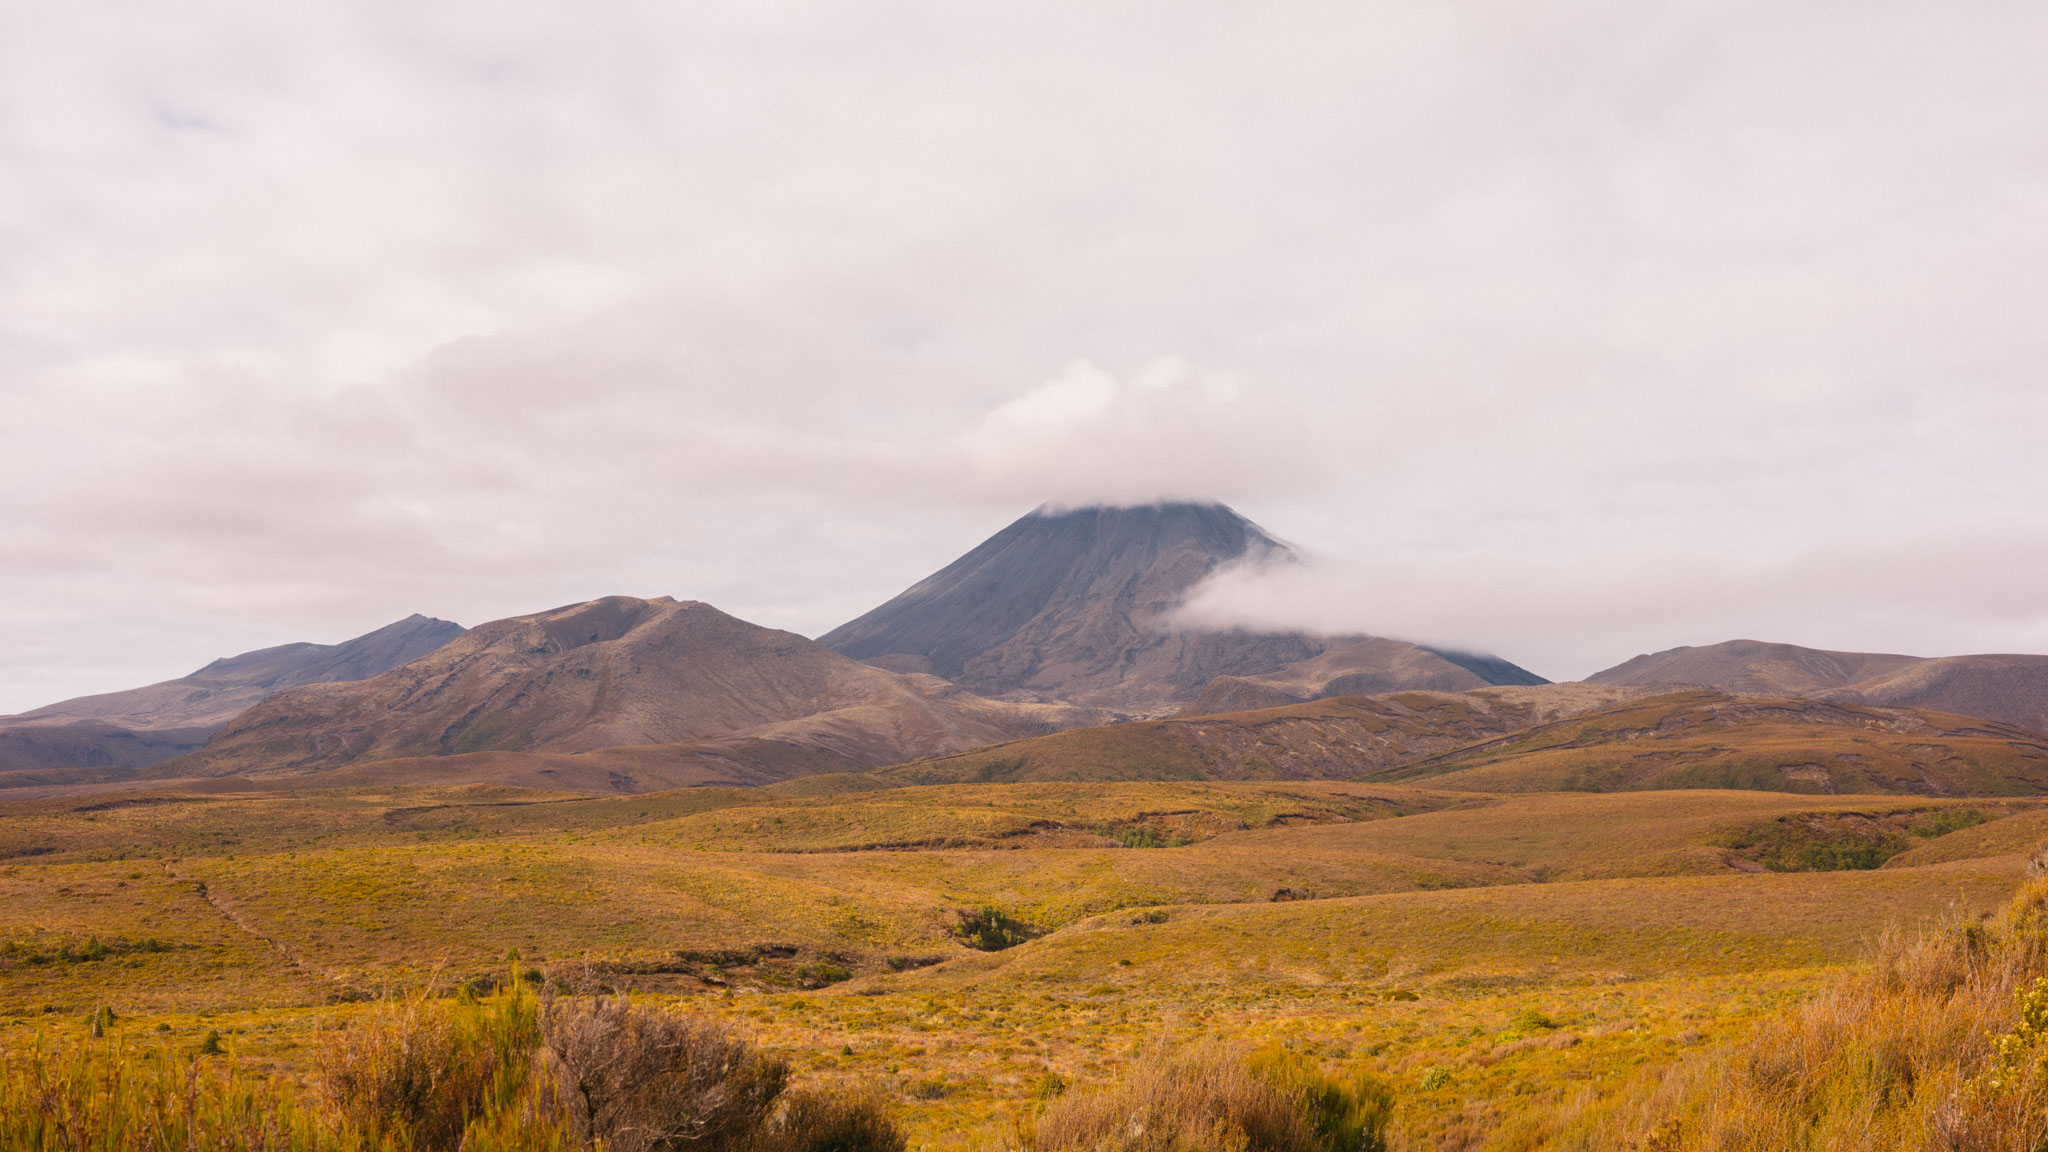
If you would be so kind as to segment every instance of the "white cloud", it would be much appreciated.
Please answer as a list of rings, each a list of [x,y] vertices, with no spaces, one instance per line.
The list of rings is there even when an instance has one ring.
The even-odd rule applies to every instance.
[[[1228,376],[1198,373],[1178,358],[1148,363],[1123,381],[1091,361],[1075,361],[1050,380],[992,409],[954,442],[983,489],[1019,500],[1042,500],[1058,504],[1143,503],[1159,499],[1234,499],[1313,488],[1326,472],[1319,430],[1298,418],[1288,397],[1257,399]]]

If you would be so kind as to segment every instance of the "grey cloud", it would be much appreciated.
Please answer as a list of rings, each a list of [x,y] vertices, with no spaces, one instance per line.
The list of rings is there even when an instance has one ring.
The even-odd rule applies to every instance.
[[[610,591],[699,596],[761,621],[815,633],[874,604],[1040,501],[1216,496],[1329,558],[1295,605],[1319,619],[1487,647],[1551,674],[1578,674],[1650,646],[1758,632],[1841,647],[2042,648],[2043,599],[2012,573],[2037,565],[2048,407],[2039,269],[2048,265],[2048,99],[2037,82],[2048,12],[2020,3],[1392,3],[1358,6],[623,4],[573,13],[544,5],[348,4],[296,10],[223,0],[120,10],[22,3],[0,17],[0,622],[0,710],[184,672],[215,655],[292,638],[334,640],[417,610],[470,622]]]

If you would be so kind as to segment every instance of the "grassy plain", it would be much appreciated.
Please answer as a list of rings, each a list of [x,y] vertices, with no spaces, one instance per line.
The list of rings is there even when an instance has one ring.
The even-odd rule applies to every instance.
[[[2027,801],[1713,791],[1489,794],[1448,790],[1433,779],[1411,784],[1304,782],[994,783],[876,789],[861,780],[598,798],[485,787],[290,791],[235,785],[34,800],[0,806],[0,1045],[78,1036],[103,1004],[132,1045],[190,1051],[213,1031],[245,1066],[289,1080],[303,1075],[312,1049],[380,992],[497,976],[517,960],[571,985],[626,985],[730,1018],[795,1060],[801,1081],[885,1086],[921,1147],[995,1147],[1022,1138],[1049,1069],[1070,1082],[1107,1079],[1147,1045],[1274,1041],[1333,1067],[1368,1066],[1396,1087],[1396,1137],[1411,1149],[1534,1148],[1518,1118],[1618,1085],[1683,1053],[1742,1036],[1871,954],[1886,927],[1971,918],[2006,901],[2048,825],[2048,812]],[[999,953],[969,950],[954,933],[960,912],[988,906],[1014,919],[1034,938]],[[1804,846],[1865,844],[1875,836],[1894,849],[1879,868],[1814,871],[1811,864],[1873,859]]]

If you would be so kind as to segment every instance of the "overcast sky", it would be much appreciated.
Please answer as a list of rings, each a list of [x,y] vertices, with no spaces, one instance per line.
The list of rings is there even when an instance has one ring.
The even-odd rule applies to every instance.
[[[1925,654],[2048,650],[2048,4],[1962,0],[1141,3],[215,3],[12,0],[0,22],[0,712],[181,674],[216,656],[293,639],[336,641],[416,611],[472,623],[612,592],[703,599],[751,620],[815,635],[891,595],[1044,500],[1224,499],[1317,558],[1280,586],[1231,584],[1203,601],[1217,618],[1320,625],[1484,648],[1563,680],[1656,648],[1742,637]]]

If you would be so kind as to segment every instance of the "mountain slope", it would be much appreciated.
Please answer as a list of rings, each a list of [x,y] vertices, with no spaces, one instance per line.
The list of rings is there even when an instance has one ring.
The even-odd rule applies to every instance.
[[[1339,641],[1304,634],[1193,630],[1174,625],[1172,617],[1194,585],[1226,565],[1289,562],[1292,553],[1253,523],[1221,504],[1165,503],[1137,507],[1041,508],[1013,523],[948,566],[878,607],[820,637],[820,643],[857,659],[898,670],[932,672],[980,693],[1043,701],[1059,700],[1153,712],[1168,703],[1192,701],[1219,677],[1281,677],[1261,686],[1273,698],[1301,699],[1329,694],[1331,682],[1357,675],[1335,691],[1383,690],[1406,687],[1460,690],[1501,682],[1542,683],[1538,678],[1502,661],[1443,654],[1402,642],[1350,636]]]
[[[120,778],[200,747],[216,729],[275,691],[298,685],[366,679],[430,653],[464,631],[459,625],[417,614],[340,644],[294,643],[216,660],[188,676],[131,690],[75,698],[0,719],[0,786],[89,782]]]
[[[2036,655],[2000,654],[1933,658],[1862,680],[1833,692],[1822,694],[1824,698],[1862,701],[1871,704],[1931,709],[1997,719],[2048,734],[2048,657]]]
[[[747,740],[797,754],[781,776],[824,767],[860,767],[980,745],[1060,723],[1058,710],[992,704],[930,677],[902,676],[855,662],[798,635],[748,624],[702,603],[611,597],[479,626],[430,656],[361,683],[310,685],[279,693],[236,719],[201,750],[161,769],[192,774],[316,772],[363,762],[482,753],[577,753],[665,745],[654,759],[691,755],[681,745],[745,750]],[[772,762],[777,754],[756,751],[753,762]]]
[[[1791,645],[1738,640],[1709,646],[1681,647],[1638,657],[1588,677],[1590,683],[1639,686],[1696,686],[1773,696],[1797,696],[1843,702],[1936,710],[1991,719],[2048,733],[2048,655],[1975,655],[1938,658],[1817,650]]]

